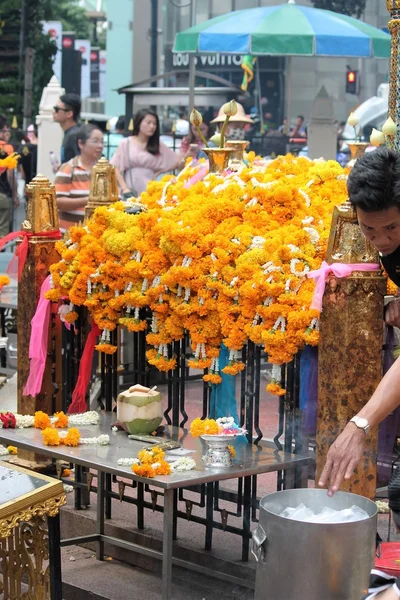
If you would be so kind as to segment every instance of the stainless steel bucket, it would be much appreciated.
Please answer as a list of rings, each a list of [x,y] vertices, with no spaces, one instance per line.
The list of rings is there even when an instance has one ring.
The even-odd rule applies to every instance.
[[[377,518],[377,509],[375,503],[361,496],[345,492],[336,492],[333,497],[328,497],[326,490],[312,489],[293,489],[267,495],[261,500],[259,525],[252,533],[252,551],[257,560],[256,587],[254,600],[359,600],[368,587],[369,575],[374,561]],[[286,507],[296,507],[302,503],[317,513],[326,506],[336,510],[341,510],[356,505],[368,513],[369,519],[354,522],[334,524],[324,524],[301,522],[278,516]]]

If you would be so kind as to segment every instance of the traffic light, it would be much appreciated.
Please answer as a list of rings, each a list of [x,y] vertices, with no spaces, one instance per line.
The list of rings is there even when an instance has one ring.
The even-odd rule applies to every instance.
[[[346,74],[346,93],[351,94],[357,94],[358,92],[358,72],[353,70],[348,70]]]

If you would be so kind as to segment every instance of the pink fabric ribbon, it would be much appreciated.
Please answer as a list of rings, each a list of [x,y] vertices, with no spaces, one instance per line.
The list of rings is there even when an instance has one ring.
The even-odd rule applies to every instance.
[[[23,393],[26,396],[35,396],[40,393],[41,389],[47,354],[49,324],[50,318],[50,306],[51,302],[45,298],[44,293],[51,289],[50,282],[50,275],[44,281],[41,287],[40,297],[35,314],[31,322],[31,332],[29,348],[30,368],[29,375]]]
[[[331,273],[340,278],[349,276],[354,271],[360,271],[364,272],[371,271],[376,271],[381,268],[379,264],[370,263],[350,264],[334,263],[330,265],[327,262],[323,261],[320,269],[308,272],[306,277],[315,279],[316,285],[313,298],[311,305],[311,308],[322,312],[322,304],[326,283],[327,276]]]
[[[184,187],[186,189],[190,188],[193,185],[199,181],[201,181],[208,173],[208,162],[202,166],[196,174],[187,181],[185,182]]]

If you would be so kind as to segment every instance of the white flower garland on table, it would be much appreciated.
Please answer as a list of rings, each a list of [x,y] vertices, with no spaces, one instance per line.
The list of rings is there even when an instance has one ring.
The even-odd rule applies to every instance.
[[[118,458],[117,464],[120,466],[131,466],[135,464],[139,464],[139,462],[140,462],[138,458],[120,458],[119,460]]]
[[[80,438],[79,442],[80,446],[81,444],[94,445],[94,444],[101,445],[109,445],[110,441],[110,438],[108,434],[103,434],[97,437],[85,438]]]
[[[98,425],[100,418],[99,414],[95,411],[87,411],[87,412],[78,414],[68,415],[68,426],[74,426],[78,427],[81,426]],[[29,428],[34,426],[34,421],[35,417],[30,415],[24,415],[17,413],[12,413],[16,420],[16,429],[21,428]],[[50,419],[53,424],[56,419],[53,415]],[[0,429],[4,425],[0,419]]]
[[[97,425],[99,422],[100,418],[99,414],[95,411],[88,411],[84,413],[68,415],[68,425],[73,426],[80,427],[78,426]]]
[[[170,465],[173,472],[180,472],[189,471],[195,469],[196,465],[196,463],[194,459],[187,457],[181,457],[175,461]]]
[[[6,456],[10,455],[10,454],[15,456],[15,454],[17,454],[14,448],[16,447],[12,446],[3,446],[1,443],[0,446],[0,456]],[[10,451],[10,448],[13,448],[13,451]]]

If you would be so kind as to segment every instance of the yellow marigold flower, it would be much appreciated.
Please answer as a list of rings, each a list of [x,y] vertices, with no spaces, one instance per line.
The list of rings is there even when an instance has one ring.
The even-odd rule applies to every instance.
[[[233,459],[236,455],[236,451],[233,445],[228,445],[228,449]]]
[[[151,464],[147,464],[139,465],[136,464],[132,465],[131,469],[137,476],[144,477],[153,478],[156,474]]]
[[[212,419],[203,419],[197,418],[192,421],[190,428],[190,432],[193,437],[198,437],[205,434],[211,435],[215,435],[219,433],[219,427],[216,421]]]
[[[70,446],[75,447],[79,445],[80,435],[80,431],[76,428],[72,428],[70,429],[69,429],[67,434],[65,438],[62,439],[62,443],[67,446]]]
[[[34,427],[39,429],[44,430],[47,428],[51,428],[51,423],[50,418],[47,414],[42,411],[36,411],[34,417]]]
[[[9,284],[10,282],[10,278],[6,275],[0,275],[0,288],[1,288]]]
[[[71,469],[65,468],[63,468],[62,472],[62,476],[65,477],[69,477],[72,473]]]
[[[17,448],[14,446],[11,445],[7,447],[7,449],[8,453],[12,455],[16,455],[18,452]]]
[[[75,311],[70,311],[64,315],[64,318],[66,322],[71,323],[75,322],[78,318],[78,313]]]
[[[162,460],[160,461],[154,465],[153,469],[154,469],[156,475],[169,475],[171,472],[171,468],[170,464],[166,461]]]
[[[51,427],[47,427],[42,431],[43,443],[46,445],[52,446],[56,446],[60,445],[60,438],[59,434],[57,430]]]
[[[63,428],[68,427],[68,416],[62,411],[61,411],[54,414],[55,419],[54,426],[57,428]]]
[[[283,389],[279,383],[271,383],[266,386],[266,390],[270,393],[274,395],[280,396],[285,395],[286,391],[287,390]]]
[[[117,351],[118,347],[111,344],[101,343],[95,346],[95,349],[99,351],[99,352],[103,352],[105,354],[113,354]]]

